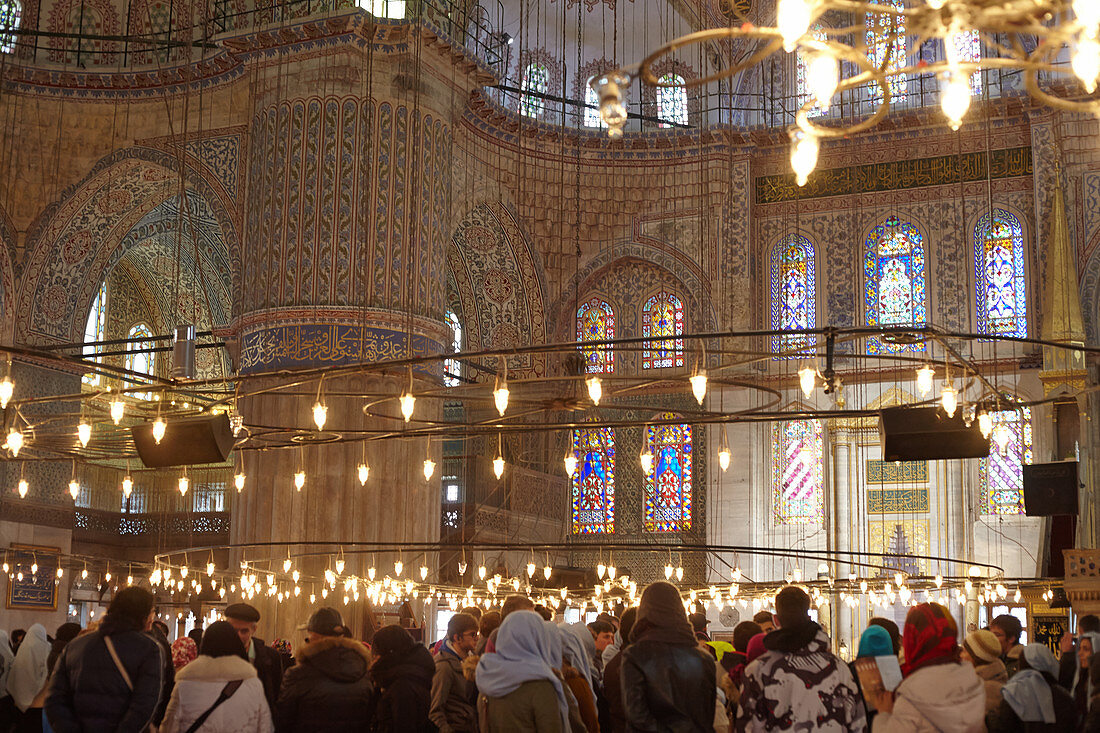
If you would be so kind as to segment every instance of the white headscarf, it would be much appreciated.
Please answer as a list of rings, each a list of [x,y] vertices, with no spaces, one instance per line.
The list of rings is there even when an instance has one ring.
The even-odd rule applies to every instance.
[[[47,661],[51,646],[48,640],[45,628],[37,623],[30,627],[15,656],[11,672],[8,677],[7,688],[19,710],[25,712],[47,682]]]
[[[0,699],[8,695],[7,688],[7,680],[14,661],[14,654],[11,648],[9,635],[7,631],[0,629]]]

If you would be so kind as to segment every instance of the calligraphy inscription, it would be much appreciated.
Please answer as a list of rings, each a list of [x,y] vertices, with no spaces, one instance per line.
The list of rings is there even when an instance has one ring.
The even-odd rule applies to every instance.
[[[907,513],[929,512],[929,492],[923,488],[903,488],[893,489],[867,490],[867,510],[869,514]]]
[[[352,324],[309,324],[282,326],[246,334],[242,350],[242,372],[276,368],[385,361],[405,358],[409,355],[407,333]],[[412,356],[442,353],[442,346],[434,340],[415,333],[412,337]]]
[[[7,554],[7,560],[12,570],[12,575],[9,579],[6,606],[10,609],[43,610],[55,610],[57,606],[57,591],[56,572],[59,565],[60,554],[57,548],[42,548],[13,545]],[[37,565],[37,572],[32,573],[31,568]],[[21,571],[22,579],[18,578]]]
[[[928,483],[928,466],[927,461],[886,461],[875,459],[867,459],[866,464],[866,479],[868,483]]]
[[[1045,645],[1053,652],[1057,654],[1060,640],[1063,634],[1069,630],[1069,619],[1066,615],[1056,616],[1035,615],[1033,619],[1034,638],[1033,642]]]

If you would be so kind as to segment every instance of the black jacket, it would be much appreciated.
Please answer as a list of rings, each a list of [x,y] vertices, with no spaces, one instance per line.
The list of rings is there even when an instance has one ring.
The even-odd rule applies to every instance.
[[[436,665],[429,651],[418,643],[405,654],[395,654],[377,659],[371,670],[371,677],[375,685],[375,691],[372,703],[372,732],[377,733],[434,733],[437,729],[428,716],[431,699],[431,687]]]
[[[121,733],[137,733],[144,730],[152,721],[161,697],[165,664],[159,643],[146,632],[133,630],[114,633],[110,637],[117,653],[133,684],[133,691],[129,689],[105,645],[103,633],[98,631],[76,638],[68,644],[57,663],[50,682],[45,711],[50,724],[56,733],[87,731],[117,731]]]
[[[252,637],[252,641],[255,651],[255,658],[252,663],[263,686],[265,695],[273,715],[275,713],[283,678],[283,666],[281,657],[275,650],[265,644],[262,639]]]
[[[162,677],[162,685],[161,698],[154,713],[154,723],[159,726],[162,722],[174,687],[175,668],[173,663],[171,645],[163,635],[155,628],[146,633],[160,646],[164,661],[164,669]]]
[[[1051,688],[1056,722],[1048,725],[1041,722],[1022,722],[1006,700],[1002,700],[998,707],[986,716],[987,733],[1067,733],[1076,729],[1078,718],[1078,714],[1073,696],[1065,689],[1057,684],[1053,676],[1044,673],[1045,679]]]
[[[694,645],[672,644],[651,640],[642,640],[631,644],[623,651],[620,684],[627,731],[646,731],[659,730],[671,733],[713,731],[716,708],[716,666],[713,658]]]
[[[369,676],[369,653],[364,645],[356,640],[339,637],[325,637],[302,647],[298,654],[298,663],[285,673],[274,717],[278,733],[299,731],[313,733],[361,732],[368,729],[370,722],[370,704],[372,685]]]

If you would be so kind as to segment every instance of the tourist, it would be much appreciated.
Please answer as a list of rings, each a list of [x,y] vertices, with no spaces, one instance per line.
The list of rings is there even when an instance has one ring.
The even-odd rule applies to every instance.
[[[132,586],[116,592],[97,630],[78,637],[68,644],[58,661],[51,679],[45,710],[49,724],[56,733],[75,731],[142,731],[152,724],[162,692],[165,662],[160,646],[149,633],[154,617],[154,596],[143,588]]]
[[[727,715],[732,721],[735,717],[739,703],[742,684],[743,671],[747,663],[747,652],[749,640],[758,635],[763,636],[760,626],[755,621],[743,621],[734,626],[733,637],[733,651],[726,653],[720,661],[727,672],[719,678],[719,684],[726,698]]]
[[[773,614],[771,612],[764,610],[755,614],[753,618],[753,622],[760,626],[762,633],[769,633],[775,629],[775,623]]]
[[[469,615],[475,618],[475,620],[480,620],[483,615],[483,611],[481,607],[476,605],[469,606],[460,608],[458,612]]]
[[[373,688],[369,676],[370,657],[367,647],[349,636],[339,611],[325,607],[314,612],[306,625],[307,643],[299,649],[296,656],[297,664],[286,671],[274,715],[276,731],[323,733],[363,731],[368,728],[370,719],[369,702]]]
[[[291,642],[287,639],[281,639],[277,638],[272,641],[271,645],[271,649],[279,655],[281,665],[284,672],[294,664],[292,648]]]
[[[620,625],[616,634],[621,648],[604,666],[604,692],[608,705],[608,721],[610,729],[615,733],[626,733],[626,722],[621,684],[621,673],[623,652],[629,645],[630,634],[635,623],[638,608],[631,607],[624,612],[620,620]]]
[[[502,621],[502,617],[500,611],[486,611],[478,621],[478,626],[479,638],[474,652],[479,655],[483,653],[490,636],[500,625]]]
[[[894,656],[893,646],[889,631],[880,625],[869,625],[860,637],[855,660],[849,663],[853,678],[862,696],[864,692],[861,681],[857,672],[856,662],[860,659],[869,658]],[[873,705],[865,706],[868,728],[872,727],[874,718],[877,712]]]
[[[656,730],[711,731],[713,726],[717,692],[714,659],[700,650],[689,622],[678,589],[668,582],[658,581],[648,586],[642,594],[635,622],[630,635],[630,645],[624,650],[621,675],[623,706],[628,729]]]
[[[374,661],[369,672],[375,687],[372,702],[372,732],[377,733],[434,733],[436,727],[429,719],[432,683],[436,665],[428,649],[416,642],[405,629],[398,625],[389,625],[378,630],[373,636],[371,649]]]
[[[7,681],[14,662],[15,654],[12,650],[8,634],[6,630],[0,630],[0,731],[6,733],[14,724],[17,712],[13,699],[7,689]]]
[[[526,596],[517,594],[513,594],[506,597],[502,604],[500,613],[502,622],[510,613],[520,610],[534,610],[534,603]],[[495,642],[499,627],[498,629],[491,631],[487,638],[482,653],[487,652],[491,653],[495,651]]]
[[[1046,731],[1052,733],[1073,731],[1077,725],[1078,715],[1074,700],[1070,693],[1057,683],[1058,663],[1049,648],[1042,644],[1028,644],[1023,649],[1019,658],[1019,670],[1005,684],[1002,690],[1003,698],[996,709],[986,716],[986,726],[989,733],[1024,731],[1028,733]]]
[[[478,727],[476,708],[476,687],[465,678],[462,669],[463,660],[473,653],[479,642],[478,620],[468,614],[456,613],[449,619],[444,642],[435,658],[431,692],[431,704],[428,716],[441,733],[477,733]],[[482,616],[483,623],[489,613]]]
[[[886,630],[889,635],[891,642],[894,656],[900,656],[902,651],[901,638],[901,634],[898,625],[892,620],[880,617],[872,617],[868,622],[868,626],[878,626]]]
[[[1022,625],[1019,619],[1010,614],[1001,614],[990,621],[989,630],[997,637],[1001,647],[1001,659],[1004,663],[1009,677],[1013,677],[1019,666],[1019,659],[1024,647],[1019,643],[1022,632]]]
[[[7,680],[7,688],[19,713],[19,720],[34,718],[41,720],[41,711],[32,708],[33,701],[46,684],[49,674],[47,663],[51,648],[45,628],[37,622],[30,627],[15,654],[12,668]]]
[[[176,672],[198,657],[198,651],[194,641],[189,637],[184,636],[177,639],[172,643],[171,648],[173,667]]]
[[[801,588],[789,584],[778,593],[775,600],[777,629],[767,634],[762,642],[767,651],[746,666],[737,721],[739,730],[770,731],[788,724],[811,726],[818,731],[861,731],[866,729],[865,706],[849,667],[838,659],[830,650],[830,640],[822,628],[809,618],[810,598]]]
[[[52,672],[57,660],[67,645],[80,634],[82,628],[79,624],[71,622],[67,622],[59,626],[55,633],[47,660],[47,672]]]
[[[10,638],[13,654],[17,653],[19,647],[22,643],[26,635],[26,631],[23,629],[16,629],[11,632]]]
[[[709,620],[705,613],[697,612],[693,612],[688,617],[693,629],[695,635],[698,640],[702,642],[706,642],[711,640],[707,630],[709,624]]]
[[[278,653],[266,645],[263,640],[254,635],[261,615],[256,608],[246,603],[237,603],[228,606],[224,612],[225,619],[237,632],[246,651],[246,658],[253,665],[264,688],[265,695],[273,711],[278,699],[284,671],[282,661]]]
[[[195,642],[197,648],[201,648],[201,644],[202,640],[203,630],[200,624],[193,628],[187,635],[190,638]]]
[[[1068,631],[1063,634],[1059,644],[1059,684],[1069,690],[1073,691],[1074,681],[1078,674],[1078,636],[1087,632],[1100,632],[1100,617],[1093,614],[1087,614],[1078,618],[1077,625],[1077,635]]]
[[[1100,664],[1093,665],[1089,673],[1090,689],[1092,690],[1092,694],[1087,715],[1084,720],[1083,733],[1100,733]]]
[[[965,637],[960,653],[961,660],[972,664],[976,672],[983,682],[986,696],[986,713],[993,712],[1002,702],[1001,690],[1008,679],[1006,668],[1000,657],[1001,648],[999,640],[991,631],[982,629],[972,632]]]
[[[245,657],[245,649],[235,628],[225,621],[219,621],[210,625],[204,633],[201,654],[178,672],[160,733],[180,733],[187,731],[203,733],[270,733],[273,729],[271,714],[263,686],[254,668]]]
[[[166,624],[155,618],[148,633],[160,646],[164,667],[162,675],[163,684],[159,703],[154,714],[154,725],[160,725],[164,717],[166,708],[171,696],[174,685],[175,668],[172,659],[172,650],[168,638],[169,630]]]
[[[912,608],[907,615],[902,640],[905,662],[902,666],[903,681],[894,692],[882,691],[874,698],[878,714],[875,720],[874,733],[894,733],[904,731],[980,731],[985,709],[985,692],[983,683],[970,665],[959,662],[956,622],[947,609],[936,603],[922,603]]]
[[[1090,687],[1090,669],[1094,651],[1100,647],[1100,632],[1087,632],[1081,632],[1077,647],[1078,669],[1071,692],[1075,699],[1079,716],[1084,717],[1088,711],[1092,691]]]
[[[585,643],[585,648],[593,651],[591,659],[592,669],[597,683],[602,682],[603,658],[603,652],[614,642],[616,629],[609,621],[598,619],[586,625],[593,639],[594,648]]]
[[[554,668],[560,664],[560,644],[551,624],[546,623],[535,611],[521,611],[508,613],[497,632],[498,643],[496,652],[482,655],[476,667],[476,681],[478,689],[485,697],[485,712],[481,730],[492,733],[566,733],[570,730],[568,706],[564,686]]]
[[[558,626],[561,640],[562,654],[560,669],[564,682],[576,700],[579,714],[585,730],[589,733],[597,733],[600,730],[595,688],[592,678],[591,662],[589,649],[585,648],[585,636],[591,641],[591,634],[583,624]]]

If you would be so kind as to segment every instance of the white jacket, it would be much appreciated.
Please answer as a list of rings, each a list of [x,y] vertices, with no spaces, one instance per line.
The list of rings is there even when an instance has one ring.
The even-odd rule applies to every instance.
[[[986,699],[984,684],[969,664],[951,663],[926,667],[916,671],[901,683],[896,691],[893,713],[879,713],[874,719],[872,733],[926,732],[949,733],[979,733],[984,730]]]
[[[271,733],[273,729],[272,718],[261,681],[252,665],[241,657],[225,656],[216,658],[201,655],[176,672],[174,688],[159,733],[184,733],[218,698],[226,683],[235,680],[245,680],[235,693],[215,709],[199,730],[205,733]]]

